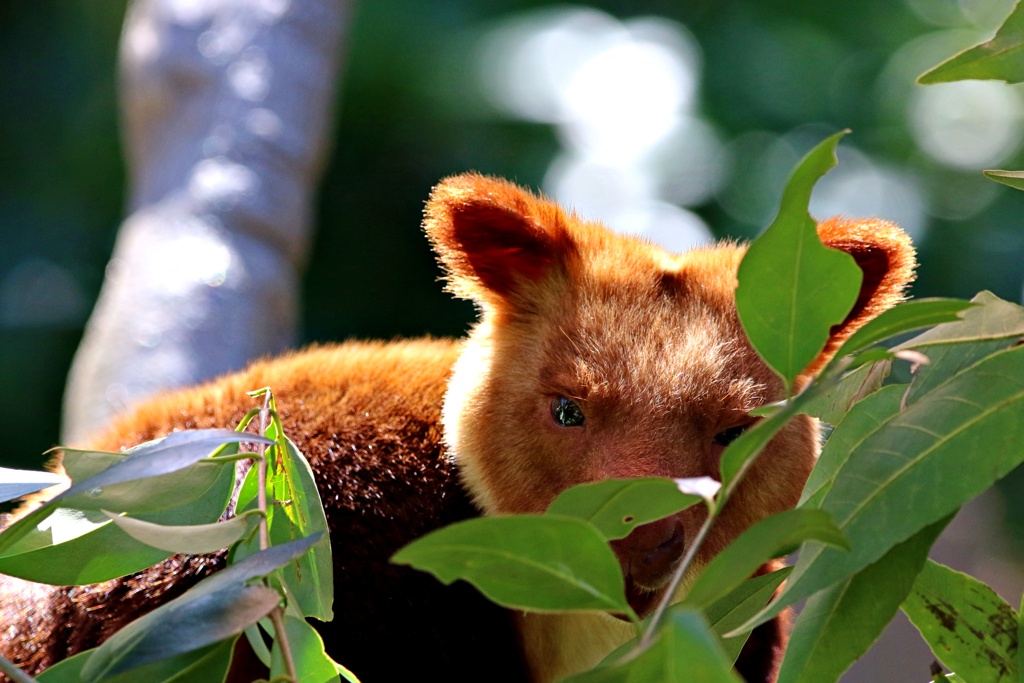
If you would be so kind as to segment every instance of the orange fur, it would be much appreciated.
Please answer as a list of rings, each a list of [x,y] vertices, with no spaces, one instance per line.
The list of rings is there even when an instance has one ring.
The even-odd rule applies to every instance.
[[[482,318],[464,342],[435,340],[326,346],[267,361],[198,388],[168,394],[142,407],[95,440],[92,447],[116,449],[180,428],[232,425],[253,405],[244,392],[270,384],[289,433],[311,461],[332,530],[339,619],[322,629],[330,652],[368,680],[397,680],[438,665],[453,679],[547,680],[594,664],[631,631],[605,615],[511,615],[488,605],[464,586],[445,588],[430,578],[386,561],[400,545],[438,526],[475,515],[543,511],[558,493],[575,484],[610,477],[657,475],[673,477],[718,476],[719,433],[750,421],[748,410],[782,398],[782,384],[747,343],[735,311],[736,271],[745,247],[726,243],[677,255],[582,219],[505,181],[468,173],[441,182],[428,201],[424,225],[455,294],[477,302]],[[88,590],[50,588],[41,608],[39,595],[7,599],[0,610],[5,626],[0,652],[36,671],[97,641],[154,604],[137,593],[150,584],[180,591],[221,560],[178,558],[159,568]],[[803,415],[778,434],[754,465],[697,558],[700,567],[751,523],[795,504],[818,451],[818,427]],[[807,373],[816,372],[849,333],[900,299],[913,270],[913,249],[899,230],[887,222],[831,220],[818,228],[824,242],[852,253],[866,274],[861,299]],[[627,577],[635,577],[638,601],[655,593],[675,557],[641,572],[646,552],[692,539],[705,514],[698,506],[615,545]],[[785,635],[776,624],[747,658],[748,676],[771,677]],[[582,427],[561,427],[552,420],[551,401],[561,396],[575,400],[587,419]],[[87,634],[67,646],[59,645],[73,633]]]

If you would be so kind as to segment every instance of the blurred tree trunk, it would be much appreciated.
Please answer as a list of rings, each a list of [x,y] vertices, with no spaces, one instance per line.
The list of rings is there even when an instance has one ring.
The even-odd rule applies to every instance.
[[[127,216],[121,227],[102,290],[69,375],[63,415],[63,441],[71,445],[104,428],[115,414],[158,390],[191,384],[240,367],[255,357],[279,352],[295,343],[298,318],[298,283],[310,241],[312,200],[328,147],[342,43],[350,10],[349,0],[135,0],[129,8],[120,45],[120,79],[123,138],[130,182]]]

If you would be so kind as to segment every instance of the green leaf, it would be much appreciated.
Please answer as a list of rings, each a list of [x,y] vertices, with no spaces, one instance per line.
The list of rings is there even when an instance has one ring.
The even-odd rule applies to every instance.
[[[984,42],[958,54],[926,72],[918,78],[918,83],[925,85],[962,80],[1001,80],[1011,84],[1024,81],[1024,10],[1018,3],[991,40]]]
[[[333,662],[339,677],[350,683],[360,683],[359,678],[351,671],[343,665]]]
[[[106,516],[123,531],[133,538],[147,545],[174,553],[202,554],[216,552],[229,546],[253,530],[261,517],[254,511],[226,520],[204,525],[162,525],[103,511]]]
[[[803,411],[803,406],[809,401],[813,394],[806,391],[791,398],[768,417],[744,432],[725,448],[720,459],[720,468],[723,488],[732,489],[735,477],[750,463],[793,416]],[[720,493],[719,504],[724,502]]]
[[[972,306],[971,302],[955,299],[918,299],[902,303],[882,313],[855,332],[840,348],[835,356],[840,357],[854,353],[896,335],[942,323],[960,320],[962,311]]]
[[[51,472],[15,469],[0,467],[0,502],[12,500],[58,484],[64,483],[66,479],[59,475]]]
[[[65,540],[57,536],[56,542],[0,558],[0,573],[50,585],[85,585],[118,577],[143,569],[166,559],[171,553],[153,548],[135,540],[107,521],[98,526],[94,526],[94,521],[82,516],[79,527],[87,532],[79,536]],[[73,511],[59,510],[47,522]],[[41,527],[38,536],[48,536],[51,530]],[[96,517],[102,517],[102,513],[89,513]]]
[[[995,181],[1015,189],[1024,190],[1024,171],[989,170],[985,170],[982,174]]]
[[[659,630],[654,640],[647,647],[624,663],[599,668],[567,679],[566,683],[741,683],[721,645],[711,632],[705,619],[699,611],[675,606],[669,614],[665,624]]]
[[[268,575],[308,551],[319,539],[315,536],[264,550],[205,578],[184,594],[131,623],[100,646],[83,669],[82,683],[119,671],[131,671],[132,675],[141,675],[146,661],[153,662],[160,658],[184,654],[229,635],[237,634],[269,612],[281,599],[278,593],[261,585],[251,586],[246,582]],[[125,678],[125,682],[148,679]]]
[[[820,419],[828,424],[837,425],[841,423],[854,405],[879,389],[890,372],[891,363],[888,357],[884,359],[864,364],[851,370],[837,379],[828,381],[832,378],[822,378],[815,381],[811,388],[812,394],[802,408],[802,412]],[[861,359],[871,352],[865,352],[855,357]]]
[[[445,527],[418,539],[395,554],[391,561],[433,573],[445,585],[459,579],[467,580],[491,600],[507,607],[539,611],[576,610],[602,610],[632,614],[624,595],[625,587],[620,566],[604,537],[592,525],[575,518],[546,515],[518,515],[472,519]]]
[[[918,577],[902,608],[938,658],[949,668],[971,683],[1014,682],[1018,681],[1018,613],[988,586],[974,578],[929,560]]]
[[[182,507],[206,495],[211,487],[220,485],[223,470],[234,471],[234,463],[227,461],[213,461],[203,460],[183,469],[170,473],[86,490],[76,495],[59,497],[49,502],[60,507],[98,511],[104,509],[136,515]],[[124,458],[115,454],[91,453],[81,453],[65,460],[65,467],[74,482],[82,480],[77,470],[85,464],[90,469],[105,462],[109,464]]]
[[[125,482],[171,473],[185,468],[208,456],[213,451],[225,444],[242,442],[261,443],[272,443],[267,439],[252,434],[240,433],[226,429],[206,429],[175,432],[161,439],[155,440],[129,450],[126,454],[101,472],[83,481],[75,481],[70,489],[60,496],[66,500],[78,494]]]
[[[827,342],[832,327],[842,322],[855,304],[863,274],[850,255],[824,246],[817,235],[816,224],[807,211],[812,189],[817,180],[835,165],[835,147],[844,133],[838,133],[819,144],[800,163],[787,184],[778,216],[766,232],[751,244],[739,267],[736,306],[743,327],[751,343],[767,364],[782,376],[789,394],[796,378],[819,354]]]
[[[78,653],[51,666],[37,676],[38,683],[81,683],[81,670],[85,663],[95,650],[95,647]]]
[[[927,346],[955,342],[966,342],[1009,337],[1024,338],[1024,308],[1013,303],[1003,300],[984,290],[972,298],[971,302],[977,305],[965,311],[961,320],[939,325],[895,347],[896,350],[909,348],[920,350]]]
[[[333,619],[334,574],[329,532],[323,506],[310,466],[293,442],[282,435],[278,441],[285,443],[283,465],[287,476],[285,489],[272,488],[276,501],[284,501],[283,495],[289,492],[291,504],[282,506],[276,512],[285,512],[291,522],[290,527],[293,531],[285,536],[271,535],[274,543],[300,536],[322,533],[316,544],[294,564],[287,566],[284,570],[284,578],[290,597],[298,605],[305,616],[311,616],[325,622]]]
[[[188,593],[193,594],[217,590],[224,586],[249,581],[255,578],[264,577],[300,557],[318,542],[320,534],[279,545],[275,545],[234,563],[206,578],[192,588]]]
[[[723,647],[729,660],[734,663],[739,656],[750,634],[749,631],[729,637],[725,635],[742,625],[765,606],[785,579],[792,572],[792,567],[785,567],[776,571],[754,577],[745,581],[730,593],[711,604],[705,611],[711,629],[722,641]]]
[[[216,683],[225,681],[232,658],[235,639],[230,639],[203,648],[158,661],[103,679],[103,683],[136,683],[141,680],[150,683]],[[82,683],[81,670],[95,649],[90,649],[58,663],[39,675],[38,680],[42,683]]]
[[[995,353],[1011,347],[1017,342],[1013,336],[969,342],[955,342],[944,344],[929,345],[923,349],[929,362],[919,367],[906,393],[905,404],[909,406],[938,386]]]
[[[57,496],[19,520],[0,534],[0,557],[11,555],[51,543],[49,531],[44,534],[45,541],[35,537],[38,526],[59,509],[88,510],[98,511],[104,509],[138,515],[160,512],[170,515],[166,523],[200,523],[214,521],[224,509],[234,486],[234,468],[228,463],[200,462],[182,470],[157,477],[105,487],[101,490],[91,490],[73,497]],[[79,479],[82,469],[92,473],[110,465],[113,458],[122,459],[119,455],[91,453],[81,457],[67,458],[65,466],[72,480]],[[211,520],[204,516],[211,501],[219,501],[219,513]],[[176,515],[175,510],[196,512],[193,517]]]
[[[906,541],[895,546],[878,561],[826,590],[809,598],[794,628],[779,675],[778,683],[830,683],[836,681],[849,666],[863,655],[892,619],[910,590],[926,559],[931,546],[951,518],[947,518],[922,530]]]
[[[104,581],[144,569],[169,557],[171,552],[154,548],[133,538],[113,524],[101,512],[76,510],[57,507],[52,502],[22,519],[0,535],[0,572],[33,581],[58,585],[82,585]],[[233,488],[235,477],[233,467],[214,466],[205,471],[217,477],[199,499],[187,501],[184,506],[138,516],[140,520],[165,525],[202,524],[215,522],[224,512]]]
[[[325,652],[323,641],[314,628],[304,620],[291,615],[286,615],[284,620],[286,633],[298,676],[296,683],[327,683],[340,680],[338,666]],[[287,674],[279,644],[279,639],[275,638],[272,654],[272,663],[270,671],[270,679]]]
[[[798,506],[808,505],[811,499],[823,497],[853,451],[868,437],[884,426],[888,420],[900,410],[901,403],[907,389],[906,385],[890,385],[872,394],[855,404],[843,420],[839,423],[826,442],[818,459],[806,482]]]
[[[760,624],[785,608],[875,562],[893,546],[940,519],[986,489],[1024,460],[1024,347],[1016,347],[994,355],[959,374],[893,416],[855,447],[820,506],[832,514],[853,548],[846,554],[813,542],[804,547],[790,580],[779,599],[753,621]]]
[[[268,428],[267,433],[275,435],[277,446],[268,451],[267,514],[270,543],[276,545],[319,533],[317,544],[308,553],[283,569],[282,576],[289,598],[305,616],[311,616],[322,621],[330,621],[333,617],[333,568],[329,534],[323,508],[309,464],[292,442],[276,426],[273,431]],[[238,509],[247,511],[257,509],[256,497],[258,468],[253,466],[248,473],[238,498]],[[242,558],[259,550],[258,537],[236,547],[234,558]]]
[[[612,479],[578,485],[563,491],[549,506],[547,513],[583,519],[593,525],[609,540],[624,538],[637,526],[669,516],[687,508],[701,500],[700,496],[682,493],[672,479],[650,477],[646,478]]]
[[[270,612],[282,600],[279,592],[262,585],[239,584],[225,585],[217,590],[195,593],[191,591],[136,620],[116,633],[95,650],[81,670],[82,683],[97,683],[107,677],[132,670],[147,664],[197,650],[240,634],[246,626],[255,622]]]
[[[702,570],[684,598],[683,603],[699,608],[705,608],[737,588],[747,580],[767,561],[794,551],[805,540],[814,539],[844,548],[848,547],[846,540],[836,527],[828,513],[812,509],[797,509],[781,512],[762,520],[744,532],[708,563]]]

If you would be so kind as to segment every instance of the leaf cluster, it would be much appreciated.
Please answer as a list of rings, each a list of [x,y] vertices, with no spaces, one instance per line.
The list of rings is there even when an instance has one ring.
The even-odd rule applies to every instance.
[[[1018,615],[986,586],[926,559],[932,544],[960,506],[986,490],[1024,459],[1024,309],[984,292],[970,302],[941,299],[905,302],[868,323],[846,341],[816,379],[795,394],[796,377],[822,352],[832,326],[843,320],[858,296],[860,273],[848,255],[822,246],[806,207],[814,183],[835,164],[834,150],[842,132],[814,148],[796,169],[784,194],[778,218],[750,248],[740,268],[737,307],[749,341],[792,393],[786,401],[762,410],[767,417],[730,444],[721,457],[721,486],[684,480],[613,480],[566,490],[543,515],[479,519],[435,532],[403,548],[393,559],[433,573],[446,584],[463,578],[501,605],[532,611],[610,611],[631,617],[638,635],[594,670],[571,678],[574,683],[617,681],[736,681],[732,666],[752,629],[805,600],[780,672],[779,683],[834,681],[869,648],[901,607],[919,629],[937,657],[967,682],[1017,680]],[[796,508],[762,520],[702,568],[690,566],[693,556],[758,453],[791,417],[807,413],[835,426]],[[709,511],[659,609],[643,624],[626,603],[618,563],[606,544],[640,524],[683,509],[702,500]],[[759,566],[800,549],[794,568],[751,579]],[[892,362],[913,362],[912,379],[901,384],[887,380]],[[690,588],[675,605],[670,601],[686,574]],[[882,343],[923,331],[889,348]]]
[[[87,585],[120,577],[153,565],[177,553],[213,553],[227,549],[227,567],[209,576],[178,597],[129,624],[98,647],[76,654],[33,679],[0,658],[0,669],[19,682],[37,680],[43,683],[116,683],[132,681],[225,681],[238,639],[245,637],[270,672],[270,679],[323,683],[356,677],[325,655],[324,645],[306,617],[331,620],[333,596],[330,544],[323,508],[307,461],[284,433],[269,387],[252,394],[263,399],[265,407],[251,411],[236,429],[184,430],[120,453],[64,449],[64,462],[71,486],[0,532],[0,573],[56,585]],[[54,484],[52,475],[25,472],[18,475],[18,484],[0,492],[10,499]],[[232,510],[237,466],[250,465]],[[259,416],[259,435],[244,431]],[[239,452],[241,443],[256,445],[254,452]]]

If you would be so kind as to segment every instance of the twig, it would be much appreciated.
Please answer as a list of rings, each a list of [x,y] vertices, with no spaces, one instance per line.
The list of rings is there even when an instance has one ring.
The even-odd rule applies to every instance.
[[[288,639],[286,635],[284,620],[284,611],[282,607],[278,606],[270,613],[270,617],[277,635],[277,642],[280,648],[285,668],[293,683],[297,682],[298,678],[294,660]]]
[[[258,491],[258,508],[263,511],[264,515],[259,527],[260,535],[260,549],[263,550],[269,547],[269,537],[267,517],[267,493],[266,486],[267,470],[266,445],[261,443],[258,447],[258,475],[257,479]],[[268,390],[264,396],[264,404],[260,411],[259,436],[265,436],[269,415],[269,403],[271,394]]]
[[[258,505],[263,514],[259,527],[260,533],[260,550],[269,548],[269,534],[268,525],[266,480],[267,476],[268,462],[266,455],[267,448],[265,444],[260,444],[258,451]],[[293,656],[287,636],[284,623],[284,609],[279,605],[271,611],[270,616],[275,632],[277,642],[280,648],[285,669],[292,682],[298,681],[298,677]],[[271,393],[269,388],[264,395],[264,403],[260,413],[259,434],[264,437],[270,417],[270,407]]]

